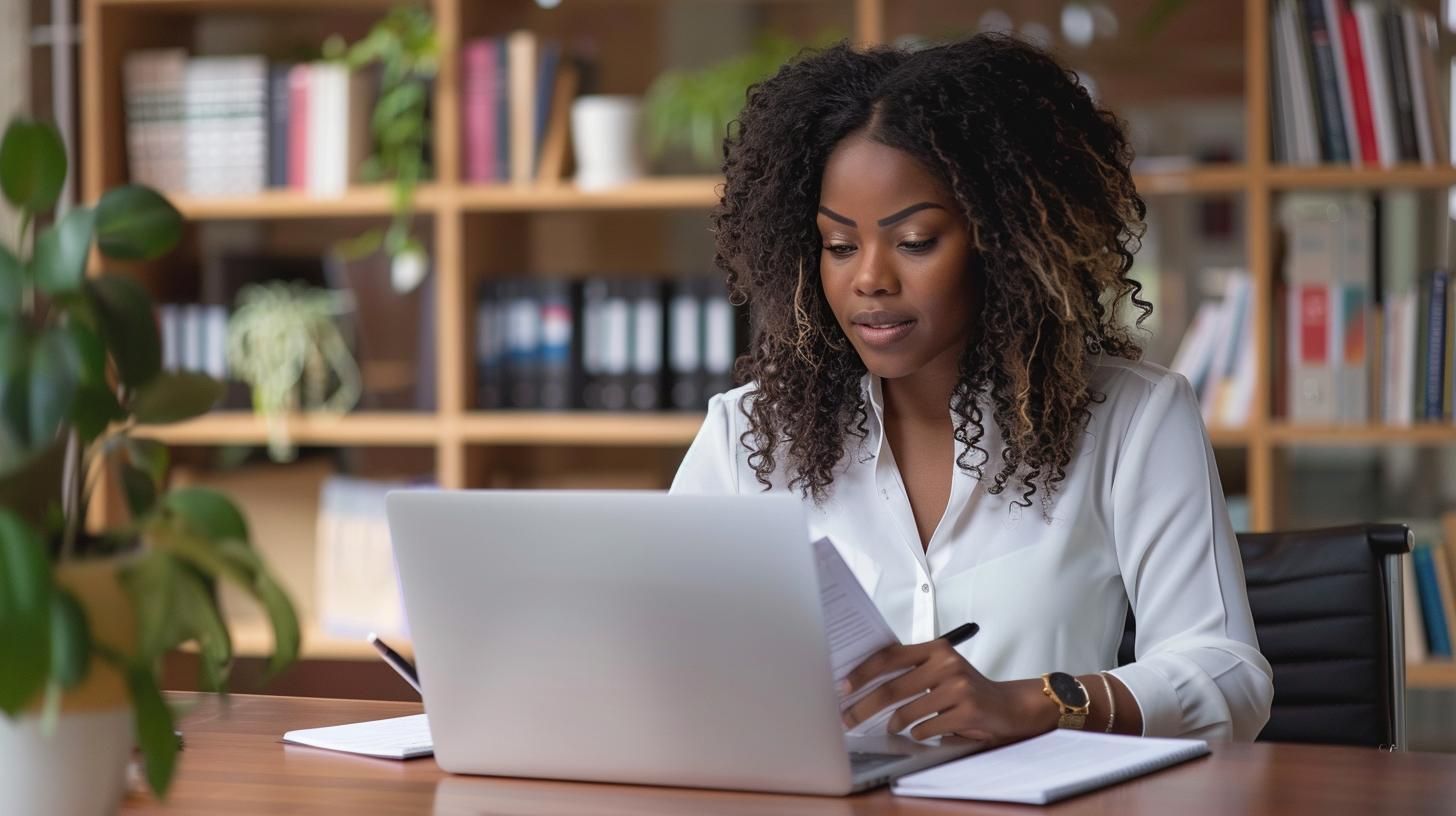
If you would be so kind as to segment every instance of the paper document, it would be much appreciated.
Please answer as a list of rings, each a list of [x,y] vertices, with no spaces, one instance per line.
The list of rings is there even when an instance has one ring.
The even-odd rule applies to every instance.
[[[836,686],[867,658],[885,647],[898,644],[898,639],[828,537],[823,537],[813,543],[821,592],[821,600],[833,671],[833,680]],[[886,724],[896,708],[905,701],[900,701],[847,732],[855,736],[886,733]],[[852,706],[875,689],[906,672],[902,670],[882,675],[841,700],[841,710]]]
[[[433,745],[426,714],[415,715],[326,727],[289,731],[282,736],[285,742],[337,751],[391,759],[405,759],[433,755]]]
[[[896,795],[1044,804],[1141,776],[1210,753],[1204,740],[1148,738],[1073,731],[1058,729],[1042,736],[953,761],[900,778],[891,788]]]

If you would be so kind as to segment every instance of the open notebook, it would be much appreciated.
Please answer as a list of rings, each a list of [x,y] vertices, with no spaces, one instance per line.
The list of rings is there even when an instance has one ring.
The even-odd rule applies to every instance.
[[[1046,804],[1133,778],[1210,753],[1207,742],[1200,740],[1147,738],[1058,730],[1032,739],[959,759],[900,778],[892,787],[896,795]]]
[[[414,715],[334,726],[288,731],[282,737],[285,742],[325,749],[391,759],[405,759],[432,755],[433,747],[426,714]]]

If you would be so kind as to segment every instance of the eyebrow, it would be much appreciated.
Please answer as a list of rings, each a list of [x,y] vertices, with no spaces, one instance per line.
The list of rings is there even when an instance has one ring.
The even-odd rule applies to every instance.
[[[945,209],[939,205],[932,202],[922,202],[910,206],[877,221],[879,227],[888,227],[906,218],[915,213],[925,209]],[[822,205],[818,208],[820,213],[833,220],[851,227],[859,227],[855,221],[835,212]]]

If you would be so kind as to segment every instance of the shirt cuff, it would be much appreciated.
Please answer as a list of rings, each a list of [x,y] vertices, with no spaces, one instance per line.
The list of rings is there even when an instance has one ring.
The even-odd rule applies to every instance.
[[[1142,726],[1142,736],[1177,736],[1183,733],[1181,707],[1175,690],[1170,682],[1150,665],[1134,662],[1106,672],[1117,678],[1131,693],[1141,712]]]

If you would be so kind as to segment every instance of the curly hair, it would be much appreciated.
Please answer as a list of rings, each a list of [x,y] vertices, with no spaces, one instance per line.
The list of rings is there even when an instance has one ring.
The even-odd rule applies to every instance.
[[[716,266],[725,273],[733,302],[748,305],[754,338],[734,369],[738,382],[755,381],[754,397],[740,404],[749,426],[741,438],[759,482],[765,486],[782,460],[790,487],[820,503],[827,497],[848,436],[867,438],[867,409],[860,384],[866,368],[836,322],[820,284],[816,213],[826,160],[840,141],[855,132],[911,155],[942,181],[961,211],[973,245],[979,304],[976,331],[959,362],[960,377],[951,398],[958,466],[983,482],[991,456],[983,443],[987,411],[1001,433],[1000,460],[987,488],[994,494],[1019,486],[1018,504],[1029,507],[1038,489],[1047,510],[1090,417],[1089,405],[1106,398],[1090,387],[1088,359],[1097,353],[1138,360],[1142,350],[1117,313],[1129,299],[1143,322],[1153,309],[1128,273],[1145,227],[1146,208],[1129,171],[1133,153],[1118,118],[1095,105],[1073,73],[1042,51],[1010,36],[985,34],[915,52],[885,47],[858,50],[845,44],[802,54],[748,92],[747,103],[724,143],[725,184],[713,216]]]

